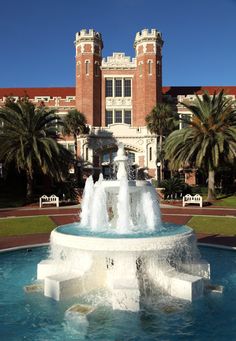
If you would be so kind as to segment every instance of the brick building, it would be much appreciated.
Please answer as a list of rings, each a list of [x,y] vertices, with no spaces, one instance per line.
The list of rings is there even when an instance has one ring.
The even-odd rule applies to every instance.
[[[150,31],[145,29],[136,34],[134,41],[135,58],[131,58],[120,52],[106,58],[102,58],[103,41],[100,33],[91,30],[82,30],[76,34],[75,46],[76,52],[76,64],[75,87],[55,88],[0,88],[0,105],[4,103],[5,98],[10,95],[16,97],[27,95],[35,104],[44,102],[46,106],[56,108],[60,116],[66,115],[69,110],[75,108],[85,114],[90,128],[90,135],[78,137],[78,147],[77,154],[81,160],[81,167],[96,172],[103,171],[105,176],[109,176],[112,168],[112,162],[116,152],[118,142],[123,142],[133,168],[137,170],[139,168],[146,169],[151,177],[156,177],[156,138],[147,131],[145,124],[145,116],[150,112],[157,102],[161,100],[163,94],[172,96],[179,102],[186,100],[193,101],[196,93],[201,94],[203,90],[208,90],[210,94],[223,87],[162,87],[162,50],[163,42],[161,33],[154,29]],[[234,99],[236,95],[236,87],[225,87],[225,92]],[[74,150],[73,140],[68,137],[62,143],[69,149]],[[179,103],[177,107],[180,115],[190,115]],[[192,183],[196,180],[192,179],[185,179]]]

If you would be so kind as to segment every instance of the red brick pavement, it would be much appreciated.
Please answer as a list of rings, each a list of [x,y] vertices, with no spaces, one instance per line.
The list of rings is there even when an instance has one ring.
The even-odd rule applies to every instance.
[[[62,207],[58,208],[45,208],[41,209],[37,208],[26,208],[8,209],[0,210],[0,218],[9,217],[33,216],[42,215],[48,215],[54,221],[56,225],[61,225],[78,221],[79,208],[75,207],[65,208]],[[186,208],[178,207],[166,207],[161,209],[163,221],[186,225],[193,215],[203,215],[236,216],[236,209],[229,209],[209,207],[202,208],[194,208],[190,207]],[[49,241],[50,234],[33,234],[35,235],[30,235],[7,237],[0,238],[0,249],[10,248],[10,247],[26,245],[45,243]],[[197,235],[199,242],[224,245],[229,246],[236,246],[236,236],[228,237],[217,235],[206,235],[200,234]]]

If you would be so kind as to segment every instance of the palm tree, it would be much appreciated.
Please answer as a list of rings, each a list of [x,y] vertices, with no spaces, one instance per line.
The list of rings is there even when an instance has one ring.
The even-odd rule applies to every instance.
[[[168,136],[165,147],[166,156],[170,161],[170,166],[176,170],[185,163],[194,163],[197,167],[206,169],[208,173],[208,201],[212,201],[216,198],[215,193],[215,172],[219,164],[226,162],[234,162],[236,155],[236,113],[235,102],[231,99],[226,97],[223,90],[217,94],[215,93],[211,97],[208,92],[204,92],[202,99],[196,94],[196,102],[192,104],[181,103],[192,113],[192,117],[186,128],[173,132]]]
[[[72,135],[74,139],[75,161],[75,171],[76,181],[78,181],[78,175],[77,156],[78,150],[77,141],[77,137],[81,134],[87,134],[88,132],[88,128],[86,125],[86,119],[83,113],[81,113],[76,109],[72,109],[74,110],[70,110],[64,119],[63,124],[62,134],[65,136],[70,135]]]
[[[0,133],[0,159],[4,160],[6,166],[14,162],[18,171],[24,171],[26,174],[27,184],[26,197],[28,201],[32,198],[33,190],[33,176],[36,169],[43,173],[52,177],[60,182],[68,171],[69,163],[72,158],[71,153],[65,149],[62,145],[57,142],[57,125],[60,124],[60,118],[56,115],[54,110],[49,110],[42,106],[36,108],[33,103],[29,101],[27,97],[23,97],[16,102],[10,98],[7,99],[4,106],[0,108],[0,119],[3,123],[3,127]]]
[[[160,163],[160,177],[159,181],[162,181],[162,167],[164,159],[163,150],[163,137],[165,136],[175,129],[177,124],[177,116],[175,108],[173,104],[166,102],[158,103],[146,117],[145,119],[147,124],[147,129],[153,134],[157,135],[157,147],[156,164],[159,159]]]

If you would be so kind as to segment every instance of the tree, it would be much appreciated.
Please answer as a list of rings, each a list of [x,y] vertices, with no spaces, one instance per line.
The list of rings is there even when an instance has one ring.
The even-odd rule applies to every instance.
[[[170,160],[170,165],[173,169],[177,169],[185,163],[194,163],[196,167],[205,169],[208,173],[208,201],[212,201],[216,198],[215,193],[215,172],[218,166],[227,162],[233,162],[236,157],[236,112],[235,103],[231,98],[227,98],[222,90],[217,95],[216,91],[211,97],[208,92],[204,92],[202,98],[197,95],[195,103],[191,104],[181,103],[192,113],[192,117],[187,126],[183,129],[173,132],[168,136],[165,147],[166,157]]]
[[[26,197],[28,201],[32,198],[33,190],[33,178],[36,168],[38,171],[53,177],[56,181],[61,181],[68,172],[69,164],[72,158],[71,153],[64,148],[62,144],[58,143],[57,138],[57,125],[60,124],[60,118],[56,115],[54,110],[47,109],[43,106],[36,108],[33,103],[29,101],[27,97],[23,97],[16,102],[11,98],[7,98],[4,106],[0,108],[0,120],[3,124],[0,134],[0,159],[4,160],[6,166],[13,162],[18,170],[26,173],[27,184]]]
[[[177,116],[176,112],[175,107],[172,103],[164,102],[160,102],[162,103],[158,103],[146,117],[145,119],[147,124],[147,129],[153,134],[157,135],[157,148],[156,163],[160,160],[160,177],[159,181],[162,180],[162,167],[164,159],[163,150],[163,137],[165,136],[175,129],[177,125]]]
[[[65,136],[68,135],[72,135],[74,139],[75,153],[75,170],[76,180],[78,180],[78,176],[77,155],[78,150],[77,142],[77,138],[80,134],[84,134],[88,133],[88,128],[86,125],[86,119],[84,115],[75,109],[71,110],[70,110],[64,119],[63,124],[62,134]]]

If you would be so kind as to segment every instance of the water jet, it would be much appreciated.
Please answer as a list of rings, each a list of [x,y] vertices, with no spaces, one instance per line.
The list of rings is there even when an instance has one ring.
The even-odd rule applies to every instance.
[[[210,277],[210,265],[202,259],[196,244],[196,239],[192,229],[188,227],[162,223],[159,204],[155,189],[149,181],[128,180],[128,159],[125,153],[123,144],[120,142],[115,160],[117,167],[117,180],[104,180],[101,174],[95,185],[91,175],[86,182],[81,207],[80,222],[61,226],[51,232],[51,253],[49,259],[39,262],[37,270],[37,278],[44,282],[44,295],[59,301],[76,295],[83,295],[102,288],[109,292],[113,309],[123,310],[138,311],[145,302],[145,298],[157,291],[182,299],[191,301],[202,296],[204,292],[204,288]]]

